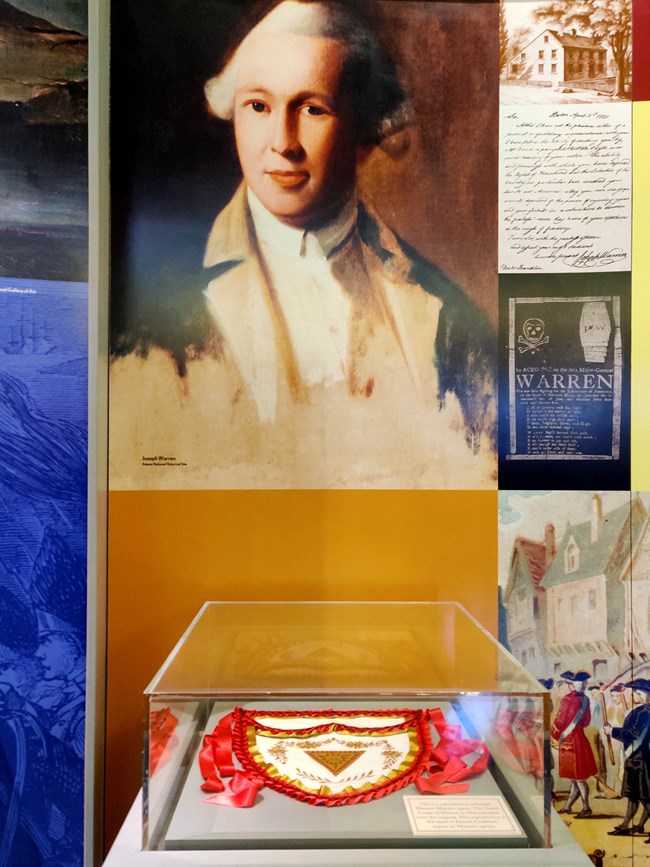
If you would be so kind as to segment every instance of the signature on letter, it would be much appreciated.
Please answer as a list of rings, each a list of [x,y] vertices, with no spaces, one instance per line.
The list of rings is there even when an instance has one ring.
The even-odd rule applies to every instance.
[[[595,268],[604,267],[612,264],[627,257],[627,253],[619,248],[598,252],[584,251],[574,256],[564,257],[562,261],[566,265],[577,268]]]

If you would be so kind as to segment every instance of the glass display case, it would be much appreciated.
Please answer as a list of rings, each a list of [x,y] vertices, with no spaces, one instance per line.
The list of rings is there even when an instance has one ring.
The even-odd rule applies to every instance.
[[[242,603],[206,602],[146,690],[146,729],[143,786],[143,848],[152,850],[434,847],[506,848],[550,846],[550,694],[460,606],[454,603]]]

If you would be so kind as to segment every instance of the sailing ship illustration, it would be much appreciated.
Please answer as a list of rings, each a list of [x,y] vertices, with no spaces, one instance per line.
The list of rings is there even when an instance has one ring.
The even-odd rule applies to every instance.
[[[11,355],[46,355],[53,351],[57,346],[53,336],[53,329],[45,317],[38,317],[35,311],[29,311],[21,310],[20,315],[9,325],[10,331],[9,338],[2,346],[3,353]]]

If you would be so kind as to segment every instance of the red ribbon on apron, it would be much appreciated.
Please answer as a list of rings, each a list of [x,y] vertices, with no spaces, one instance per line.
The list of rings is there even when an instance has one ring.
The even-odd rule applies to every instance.
[[[443,712],[438,708],[422,711],[403,710],[386,712],[358,711],[305,711],[277,712],[277,716],[302,718],[310,716],[321,718],[326,714],[339,717],[370,716],[400,716],[417,720],[422,749],[413,767],[390,783],[384,784],[369,792],[342,796],[306,795],[295,788],[278,780],[265,780],[263,775],[255,773],[253,762],[246,762],[243,771],[233,765],[233,727],[237,740],[241,759],[242,729],[247,718],[252,718],[255,713],[236,708],[234,712],[222,718],[211,734],[205,734],[199,756],[199,766],[204,782],[200,788],[211,796],[205,802],[229,807],[252,807],[259,790],[271,781],[275,789],[295,798],[317,805],[331,806],[366,802],[391,793],[413,782],[422,794],[458,794],[466,792],[469,787],[465,781],[483,772],[488,765],[489,751],[481,740],[463,738],[460,725],[447,725]],[[428,729],[429,721],[439,736],[438,744],[433,748]],[[315,725],[309,732],[326,729],[328,725]],[[267,712],[264,717],[274,717],[273,712]],[[379,735],[382,729],[374,729]],[[473,755],[473,761],[466,760]]]
[[[447,724],[442,712],[438,707],[428,711],[429,717],[439,736],[439,742],[432,752],[427,774],[415,780],[415,785],[422,794],[464,794],[470,786],[463,781],[482,773],[487,767],[490,752],[481,740],[461,738],[461,726]],[[469,764],[461,758],[475,753],[476,758]]]

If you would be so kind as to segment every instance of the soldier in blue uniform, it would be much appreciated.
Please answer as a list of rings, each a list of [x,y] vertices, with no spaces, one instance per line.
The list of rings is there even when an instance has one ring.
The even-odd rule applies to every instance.
[[[627,836],[637,833],[643,833],[645,824],[650,814],[650,680],[643,678],[637,678],[625,684],[625,688],[630,688],[642,702],[639,706],[633,708],[626,717],[622,727],[605,726],[603,730],[614,738],[622,742],[624,751],[624,774],[621,794],[629,800],[624,820],[608,834],[616,836]],[[642,812],[637,824],[631,825],[640,804],[642,805]]]

